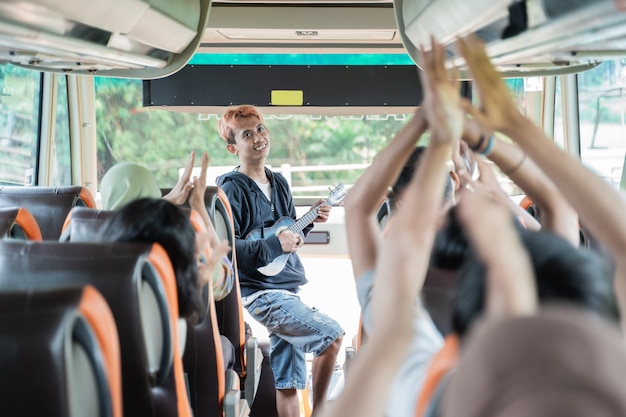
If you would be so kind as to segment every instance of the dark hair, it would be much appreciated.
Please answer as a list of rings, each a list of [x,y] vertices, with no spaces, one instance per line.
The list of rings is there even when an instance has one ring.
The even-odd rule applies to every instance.
[[[458,270],[463,264],[470,254],[470,247],[461,225],[457,219],[456,210],[456,206],[449,209],[446,215],[446,219],[444,225],[437,231],[431,253],[430,266],[446,270]]]
[[[619,317],[612,287],[612,278],[605,264],[593,253],[576,248],[558,235],[545,231],[536,231],[520,230],[520,235],[524,246],[528,252],[533,266],[540,303],[553,302],[565,302],[579,305],[594,312],[611,321],[616,321]],[[458,294],[453,313],[453,328],[461,337],[484,311],[485,297],[485,268],[481,261],[472,252],[460,272]]]
[[[100,234],[101,240],[107,242],[132,242],[159,243],[166,251],[171,261],[176,278],[179,312],[180,317],[188,318],[200,313],[203,307],[201,294],[198,288],[198,274],[195,256],[195,232],[188,217],[177,207],[164,199],[142,198],[129,203],[119,210],[106,224]]]
[[[472,256],[470,245],[462,226],[458,219],[457,210],[457,206],[453,206],[447,211],[445,221],[441,228],[436,233],[430,259],[430,266],[445,270],[459,270],[470,256]],[[512,220],[517,230],[521,232],[525,229],[517,217],[512,216]]]
[[[392,193],[390,197],[397,199],[400,194],[404,191],[410,182],[418,166],[422,156],[427,147],[419,145],[415,147],[410,156],[392,187]],[[454,193],[452,178],[447,178],[444,194],[444,201],[446,202],[450,200]]]

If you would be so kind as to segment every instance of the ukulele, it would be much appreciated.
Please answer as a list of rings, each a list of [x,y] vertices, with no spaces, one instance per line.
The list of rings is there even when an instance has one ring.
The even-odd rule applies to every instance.
[[[272,226],[261,229],[252,230],[245,239],[251,241],[259,240],[269,236],[276,236],[281,232],[286,229],[299,234],[304,238],[303,231],[312,221],[318,217],[319,208],[324,205],[333,205],[341,202],[347,193],[344,184],[338,184],[330,193],[328,198],[318,205],[313,208],[298,219],[294,221],[291,217],[285,216],[277,220]],[[291,253],[284,253],[276,258],[267,265],[257,268],[258,271],[267,276],[275,276],[284,268]]]

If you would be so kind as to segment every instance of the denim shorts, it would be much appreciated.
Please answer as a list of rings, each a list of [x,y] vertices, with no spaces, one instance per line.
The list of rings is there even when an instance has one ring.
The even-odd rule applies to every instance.
[[[314,308],[306,306],[297,295],[279,291],[271,291],[262,294],[248,305],[247,309],[251,316],[265,326],[270,333],[270,361],[275,380],[275,388],[280,389],[305,389],[307,377],[305,353],[313,353],[316,357],[321,354],[339,337],[345,333],[337,322]]]

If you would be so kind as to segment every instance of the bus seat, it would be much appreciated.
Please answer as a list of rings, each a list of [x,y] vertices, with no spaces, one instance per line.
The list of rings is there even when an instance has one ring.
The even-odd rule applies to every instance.
[[[220,239],[226,239],[230,242],[231,248],[230,259],[233,266],[234,276],[233,288],[229,294],[221,300],[216,302],[216,313],[220,330],[222,334],[229,338],[235,347],[236,354],[235,369],[242,379],[244,388],[244,396],[251,408],[261,380],[261,371],[263,359],[263,355],[256,338],[247,335],[246,330],[236,262],[235,239],[232,211],[227,195],[217,186],[211,187],[207,186],[205,196],[205,203],[217,233]]]
[[[0,347],[3,353],[0,357],[0,401],[5,415],[39,415],[69,417],[122,417],[120,354],[118,336],[114,320],[109,308],[103,297],[92,286],[57,289],[13,292],[0,292]]]
[[[457,364],[459,359],[459,342],[457,334],[449,334],[444,340],[444,345],[438,353],[432,359],[427,370],[422,389],[419,393],[414,416],[421,417],[433,416],[439,414],[433,412],[438,406],[442,393],[442,384],[447,376],[453,371]]]
[[[30,212],[26,208],[20,207],[4,207],[0,209],[0,236],[18,239],[41,241],[42,239],[41,231],[37,222]]]
[[[525,195],[522,199],[519,204],[519,206],[527,212],[539,222],[541,222],[540,219],[540,213],[539,209],[536,205],[528,195]]]
[[[207,186],[205,193],[205,203],[209,216],[212,221],[218,237],[229,241],[232,249],[229,258],[233,266],[234,276],[233,288],[230,293],[221,300],[216,302],[216,314],[220,333],[229,339],[235,348],[235,363],[234,368],[244,384],[244,396],[251,405],[258,385],[253,383],[259,380],[259,375],[261,368],[262,354],[255,341],[247,343],[249,338],[246,334],[236,261],[234,227],[232,217],[232,211],[226,194],[217,186]],[[246,382],[247,371],[255,372],[255,375]],[[169,193],[171,189],[161,188],[162,195]],[[247,357],[252,358],[252,362],[247,364]],[[184,206],[189,207],[187,202]]]
[[[262,364],[260,374],[260,381],[256,395],[251,405],[251,416],[278,417],[278,414],[276,406],[276,397],[275,382],[270,362],[270,346],[269,341],[264,340],[259,342],[259,347],[262,353]]]
[[[238,375],[228,375],[235,371],[225,369],[221,338],[216,315],[212,285],[204,285],[203,292],[204,312],[198,323],[189,326],[183,360],[184,367],[189,383],[190,400],[195,417],[222,415],[226,417],[239,417],[241,408],[245,408],[240,399],[240,389],[239,384],[234,388],[227,389],[227,380],[239,379]],[[206,227],[200,214],[193,209],[183,208],[184,211],[189,211],[189,217],[194,229],[198,233],[206,232]],[[210,248],[207,248],[206,259],[211,257]],[[230,408],[225,407],[227,403],[233,404]]]
[[[43,240],[58,240],[61,234],[62,227],[68,213],[74,206],[96,207],[95,200],[87,188],[79,186],[53,187],[39,187],[1,186],[0,191],[0,207],[24,207],[34,216],[40,228]]]
[[[232,218],[232,212],[228,198],[219,187],[208,187],[205,196],[205,202],[216,231],[220,239],[227,239],[232,248],[229,256],[235,272],[235,284],[231,293],[215,305],[220,329],[224,335],[230,339],[236,350],[236,358],[235,369],[242,378],[246,376],[245,362],[245,348],[246,338],[244,320],[236,262],[234,226]]]
[[[63,286],[90,284],[100,291],[109,304],[118,328],[121,351],[124,414],[135,416],[167,416],[190,417],[191,413],[185,385],[181,356],[176,342],[178,315],[178,306],[175,277],[166,253],[158,244],[130,243],[91,243],[27,242],[12,240],[0,241],[0,291],[57,288]]]
[[[203,298],[205,305],[204,313],[197,324],[188,324],[187,328],[183,358],[183,366],[187,379],[191,406],[196,417],[205,416],[222,415],[221,411],[225,394],[225,368],[219,332],[212,293],[212,289],[205,285]],[[69,213],[65,223],[61,240],[68,240],[72,242],[93,242],[105,222],[114,215],[115,211],[76,207]],[[188,214],[195,231],[199,233],[207,230],[199,213],[189,208],[183,207],[181,209]],[[210,249],[207,249],[206,258],[210,257]]]
[[[381,230],[384,230],[391,215],[391,207],[389,199],[385,199],[381,204],[377,212],[376,218]]]
[[[106,210],[100,210],[95,208],[85,207],[74,207],[69,212],[63,224],[62,231],[59,241],[66,242],[66,241],[83,242],[96,241],[99,233],[106,221],[114,215],[116,211]]]

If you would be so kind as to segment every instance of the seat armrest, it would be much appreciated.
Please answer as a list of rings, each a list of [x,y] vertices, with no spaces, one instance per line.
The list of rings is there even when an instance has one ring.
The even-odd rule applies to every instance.
[[[247,401],[249,406],[251,407],[257,391],[259,384],[263,359],[263,354],[261,350],[258,346],[258,339],[255,337],[250,337],[246,343],[246,376],[244,384],[244,397]]]
[[[235,371],[231,370],[226,370],[226,392],[223,403],[224,415],[226,417],[248,417],[250,413],[250,408],[247,401],[245,399],[241,399],[241,393],[239,389],[240,383],[239,377]]]

